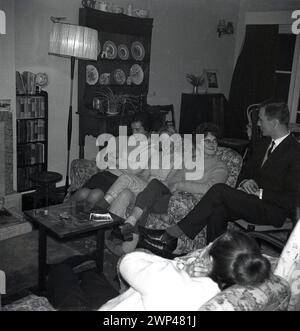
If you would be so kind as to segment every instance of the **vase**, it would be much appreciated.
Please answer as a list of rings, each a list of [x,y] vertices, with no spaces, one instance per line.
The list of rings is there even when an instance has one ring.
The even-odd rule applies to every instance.
[[[198,88],[200,87],[196,86],[193,86],[193,94],[198,94]]]

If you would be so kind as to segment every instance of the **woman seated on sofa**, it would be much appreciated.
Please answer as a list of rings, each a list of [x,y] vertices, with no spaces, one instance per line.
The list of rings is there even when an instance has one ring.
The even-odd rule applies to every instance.
[[[256,241],[245,233],[239,232],[227,232],[218,238],[198,255],[191,263],[190,253],[188,259],[184,257],[173,260],[169,260],[143,251],[136,251],[126,255],[120,260],[119,267],[120,274],[130,287],[120,295],[108,282],[103,276],[95,272],[89,271],[83,274],[80,282],[77,275],[75,275],[70,264],[62,263],[53,267],[49,274],[47,288],[47,298],[56,309],[63,310],[93,310],[110,311],[114,310],[135,311],[192,311],[196,310],[222,290],[235,284],[243,286],[258,286],[270,277],[270,262],[261,254],[260,249]]]
[[[197,180],[187,180],[185,176],[187,170],[183,169],[179,170],[165,183],[154,178],[141,193],[139,193],[136,199],[135,206],[131,214],[126,220],[124,224],[120,226],[120,231],[124,237],[124,239],[129,238],[129,234],[132,234],[133,240],[122,243],[122,247],[117,248],[113,251],[118,254],[131,252],[136,247],[139,237],[136,230],[136,224],[144,226],[149,212],[160,214],[164,214],[168,212],[168,204],[173,192],[181,191],[188,192],[202,196],[207,192],[210,187],[217,183],[225,183],[228,176],[228,170],[225,164],[216,154],[218,146],[217,139],[219,135],[219,129],[215,124],[209,123],[203,123],[197,127],[196,134],[204,134],[204,172],[202,177]]]
[[[87,210],[91,209],[95,206],[96,202],[100,201],[111,186],[117,180],[119,176],[125,173],[130,172],[137,174],[137,173],[141,173],[144,169],[138,169],[134,170],[128,169],[117,169],[109,168],[105,170],[100,172],[99,172],[94,175],[85,183],[83,187],[79,189],[71,196],[69,200],[78,202],[83,201],[86,203],[86,208]],[[143,134],[148,137],[149,133],[149,119],[144,114],[135,116],[131,124],[132,135],[139,134]],[[106,149],[104,147],[100,152],[106,154]]]

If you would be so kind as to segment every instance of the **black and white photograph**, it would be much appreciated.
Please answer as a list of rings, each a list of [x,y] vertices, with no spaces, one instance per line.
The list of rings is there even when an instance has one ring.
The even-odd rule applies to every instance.
[[[198,311],[300,311],[300,0],[0,0],[0,310],[3,316],[9,311],[96,311],[97,327],[202,327]],[[78,313],[68,321],[76,324]]]
[[[219,87],[218,71],[216,70],[211,70],[205,69],[204,71],[208,89],[218,89]]]

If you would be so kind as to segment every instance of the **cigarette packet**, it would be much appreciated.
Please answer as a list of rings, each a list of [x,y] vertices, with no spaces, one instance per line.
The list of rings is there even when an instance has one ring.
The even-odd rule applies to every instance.
[[[108,213],[103,214],[95,213],[91,213],[89,217],[90,222],[91,221],[100,222],[109,222],[113,221],[113,220],[110,214]]]

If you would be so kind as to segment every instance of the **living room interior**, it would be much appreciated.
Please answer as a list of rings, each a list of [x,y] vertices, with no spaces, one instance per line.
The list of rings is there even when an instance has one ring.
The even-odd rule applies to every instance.
[[[227,160],[237,159],[241,162],[235,165],[232,174],[240,171],[243,161],[251,150],[251,141],[247,133],[248,116],[247,107],[262,101],[268,94],[268,88],[261,86],[246,93],[245,97],[238,98],[240,84],[250,89],[251,84],[240,80],[237,71],[244,73],[239,58],[243,49],[247,27],[277,25],[279,33],[283,37],[278,51],[285,68],[276,68],[277,81],[276,90],[288,103],[291,113],[290,129],[299,140],[300,134],[300,111],[299,107],[300,73],[300,36],[291,33],[291,26],[295,20],[291,16],[292,12],[299,9],[299,0],[110,0],[104,11],[113,11],[111,15],[136,16],[140,21],[153,19],[144,65],[148,68],[143,74],[145,85],[138,83],[132,84],[142,97],[137,110],[141,111],[159,105],[172,105],[173,113],[168,113],[166,119],[174,124],[178,133],[192,133],[196,125],[208,118],[221,126],[223,133],[220,145],[231,150],[222,151],[222,157]],[[85,81],[85,63],[96,64],[76,58],[71,106],[73,110],[71,135],[68,139],[68,125],[70,121],[70,58],[55,55],[49,51],[49,38],[53,25],[60,22],[78,25],[80,20],[80,10],[101,12],[100,8],[90,8],[94,1],[68,0],[0,0],[0,8],[5,14],[5,33],[0,33],[0,125],[0,198],[4,197],[3,202],[5,210],[10,211],[12,217],[22,221],[17,228],[0,236],[0,280],[6,277],[6,292],[0,287],[4,307],[23,297],[37,293],[36,289],[42,277],[38,270],[38,226],[22,212],[54,204],[54,199],[39,201],[39,193],[44,194],[46,190],[27,189],[19,185],[24,184],[24,177],[18,176],[20,143],[17,123],[19,118],[18,109],[20,101],[15,93],[18,83],[16,73],[46,73],[47,83],[39,89],[46,93],[38,96],[35,102],[43,102],[47,112],[45,133],[47,141],[43,151],[42,167],[37,170],[50,172],[47,178],[40,178],[42,185],[48,180],[48,194],[57,198],[56,203],[62,203],[70,183],[72,191],[83,185],[83,178],[76,178],[76,170],[87,176],[84,171],[88,168],[89,176],[96,171],[95,159],[99,149],[96,145],[96,135],[92,129],[93,124],[82,115],[83,92],[94,85]],[[51,237],[48,242],[48,256],[53,262],[75,254],[90,253],[96,246],[95,240],[90,238],[61,244]],[[118,258],[104,248],[103,269],[116,287],[116,266]],[[201,116],[192,109],[190,98],[209,99],[211,113]],[[180,249],[185,252],[205,246],[202,233],[194,242],[180,241]],[[205,77],[205,89],[195,92],[187,77],[188,73],[197,76]],[[164,223],[166,218],[151,214],[148,223],[150,227],[158,221]],[[282,250],[274,249],[263,245],[267,253],[278,259]],[[28,266],[22,260],[22,249],[28,246]],[[145,17],[130,12],[136,8],[145,9]],[[120,122],[113,122],[111,129],[114,133]],[[217,83],[208,83],[212,74]],[[97,68],[103,64],[99,54]],[[235,179],[230,178],[228,184],[234,186]],[[46,310],[52,309],[44,302]],[[116,8],[123,8],[120,15]],[[85,23],[89,18],[81,18]],[[25,172],[25,177],[33,175]]]

